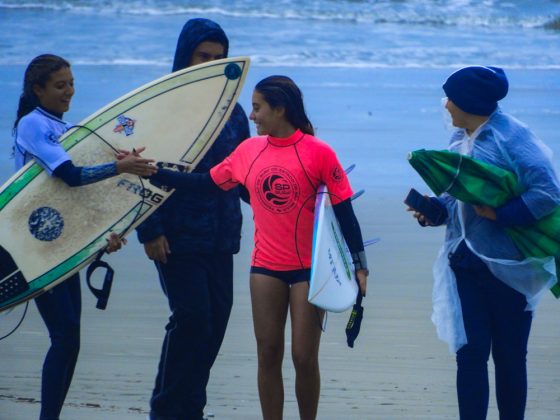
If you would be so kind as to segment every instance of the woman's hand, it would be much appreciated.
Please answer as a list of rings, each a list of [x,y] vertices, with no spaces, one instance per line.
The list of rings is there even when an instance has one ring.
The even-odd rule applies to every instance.
[[[477,215],[484,218],[494,221],[496,221],[497,217],[496,214],[495,209],[489,206],[479,205],[473,205],[474,209]]]
[[[133,175],[144,176],[149,177],[157,172],[157,168],[152,164],[155,160],[142,158],[140,154],[145,150],[145,146],[138,149],[131,151],[121,149],[117,151],[116,158],[117,171],[119,174],[124,173],[129,173]]]
[[[139,147],[138,149],[134,149],[131,151],[124,149],[118,149],[116,154],[115,155],[118,161],[119,160],[120,160],[127,156],[132,155],[134,155],[138,157],[141,157],[141,153],[147,148],[145,147]]]
[[[407,207],[407,211],[412,212],[413,212],[413,216],[418,222],[421,226],[434,226],[432,222],[421,213],[410,207]]]
[[[367,285],[368,270],[364,269],[359,269],[357,270],[356,271],[356,276],[358,280],[359,285],[361,294],[365,297],[366,293]]]
[[[167,255],[171,253],[170,249],[169,244],[165,235],[160,235],[154,239],[145,243],[144,242],[144,246],[145,252],[149,259],[165,264],[167,263]]]
[[[121,238],[117,233],[113,232],[112,232],[107,240],[106,252],[111,253],[116,251],[122,248],[122,246],[127,244],[127,241],[125,237]]]

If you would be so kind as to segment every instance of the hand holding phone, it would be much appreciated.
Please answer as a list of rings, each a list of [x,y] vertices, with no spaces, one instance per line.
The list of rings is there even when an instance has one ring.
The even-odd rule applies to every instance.
[[[442,209],[432,202],[430,198],[423,195],[413,188],[412,188],[404,201],[408,206],[425,217],[430,224],[439,225],[445,221],[446,214]]]

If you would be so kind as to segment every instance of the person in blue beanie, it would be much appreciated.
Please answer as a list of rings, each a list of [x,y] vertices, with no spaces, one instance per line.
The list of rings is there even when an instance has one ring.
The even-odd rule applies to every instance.
[[[519,420],[524,418],[527,396],[527,375],[526,358],[533,313],[541,296],[556,280],[553,258],[524,258],[506,232],[507,227],[531,224],[551,213],[560,203],[560,185],[552,163],[552,153],[523,123],[501,110],[498,104],[508,93],[509,83],[503,68],[470,65],[450,75],[442,86],[446,95],[445,106],[456,129],[450,140],[448,149],[513,172],[525,189],[522,194],[498,208],[472,205],[461,202],[447,194],[432,199],[446,214],[446,239],[434,266],[433,319],[440,336],[456,354],[457,370],[457,394],[461,420],[486,420],[489,398],[488,360],[491,353],[495,368],[496,399],[501,420]],[[423,214],[415,211],[414,215],[422,225],[433,225]]]
[[[162,348],[158,371],[150,403],[150,419],[183,420],[202,419],[206,400],[206,389],[211,369],[223,340],[230,314],[233,300],[233,255],[239,252],[242,220],[239,187],[226,192],[211,192],[203,194],[174,194],[151,216],[137,228],[139,241],[143,243],[147,256],[154,261],[163,291],[167,298],[171,312]],[[179,36],[173,66],[173,71],[210,61],[227,57],[229,44],[226,34],[218,24],[208,19],[197,18],[187,21]],[[250,136],[248,118],[240,105],[236,104],[230,117],[216,141],[193,172],[205,172],[224,159],[244,140]]]

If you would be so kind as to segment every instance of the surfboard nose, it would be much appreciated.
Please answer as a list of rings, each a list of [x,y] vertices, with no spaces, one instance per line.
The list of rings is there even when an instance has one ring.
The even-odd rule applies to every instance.
[[[3,304],[24,292],[29,290],[29,286],[23,274],[18,267],[9,252],[0,246],[0,310],[2,310]]]

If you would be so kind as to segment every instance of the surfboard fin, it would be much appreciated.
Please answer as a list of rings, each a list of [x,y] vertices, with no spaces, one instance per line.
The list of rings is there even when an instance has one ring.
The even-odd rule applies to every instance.
[[[17,266],[12,256],[4,248],[0,246],[0,306],[4,304],[4,303],[26,291],[29,290],[29,285],[24,276]]]
[[[366,192],[364,191],[366,190],[362,189],[360,190],[354,194],[352,195],[351,200],[352,201],[353,201],[358,198]]]
[[[356,166],[356,164],[352,164],[347,168],[345,169],[345,173],[348,175]]]
[[[104,251],[100,252],[96,258],[89,266],[86,273],[86,279],[88,287],[97,299],[96,309],[105,310],[107,305],[111,290],[114,275],[114,271],[110,265],[104,261],[101,260]],[[98,289],[92,286],[91,277],[94,271],[99,268],[105,268],[106,271],[103,284],[101,289]]]
[[[373,244],[377,243],[382,239],[379,237],[375,237],[370,239],[369,239],[363,242],[364,247],[366,247]]]

